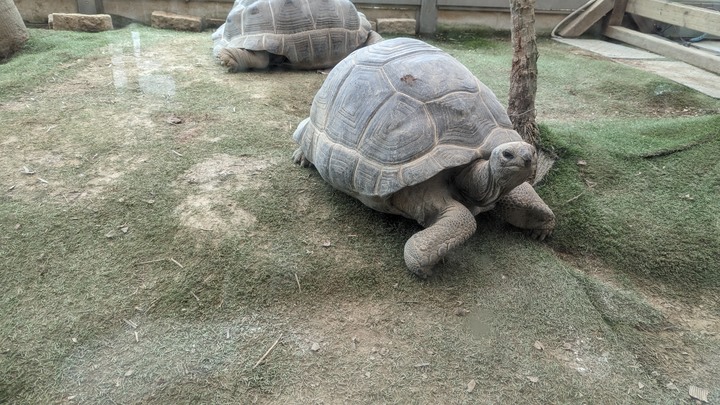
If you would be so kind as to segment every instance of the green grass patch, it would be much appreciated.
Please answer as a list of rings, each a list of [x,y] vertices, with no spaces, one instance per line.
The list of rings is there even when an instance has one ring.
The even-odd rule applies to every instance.
[[[717,115],[699,118],[647,120],[608,120],[554,126],[544,134],[543,140],[560,152],[561,158],[544,190],[553,201],[560,223],[553,243],[559,249],[581,254],[591,253],[606,260],[616,269],[683,288],[690,288],[694,285],[719,286],[720,278],[716,270],[720,264],[715,246],[720,246],[718,227],[717,195],[720,190],[720,167],[714,157],[720,152],[720,119]]]

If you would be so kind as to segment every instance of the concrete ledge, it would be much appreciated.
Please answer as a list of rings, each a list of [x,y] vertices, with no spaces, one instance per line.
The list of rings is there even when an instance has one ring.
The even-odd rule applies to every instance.
[[[200,32],[203,28],[203,19],[199,17],[183,15],[160,11],[154,11],[151,16],[151,26],[155,28],[176,30],[181,31],[189,31]]]
[[[416,33],[416,20],[411,18],[377,18],[377,32],[381,34],[394,34],[414,36]]]
[[[113,29],[113,25],[111,16],[107,14],[97,14],[91,15],[71,13],[53,13],[48,16],[48,27],[54,30],[80,31],[87,32],[98,32],[111,30]]]

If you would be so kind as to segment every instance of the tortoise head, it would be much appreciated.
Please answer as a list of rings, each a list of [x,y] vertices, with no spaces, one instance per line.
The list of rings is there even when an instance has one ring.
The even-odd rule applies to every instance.
[[[527,142],[517,141],[502,144],[494,148],[489,159],[489,164],[492,180],[500,187],[506,189],[511,189],[521,184],[531,178],[535,173],[537,161],[537,156],[535,147]]]

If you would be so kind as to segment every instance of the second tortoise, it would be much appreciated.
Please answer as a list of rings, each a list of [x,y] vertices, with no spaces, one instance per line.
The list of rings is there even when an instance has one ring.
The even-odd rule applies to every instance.
[[[214,45],[213,53],[228,70],[233,72],[265,68],[276,65],[286,65],[298,69],[319,69],[332,67],[349,54],[358,48],[381,41],[382,37],[371,29],[371,25],[363,13],[358,11],[350,0],[237,0],[231,10],[226,21],[212,36]]]

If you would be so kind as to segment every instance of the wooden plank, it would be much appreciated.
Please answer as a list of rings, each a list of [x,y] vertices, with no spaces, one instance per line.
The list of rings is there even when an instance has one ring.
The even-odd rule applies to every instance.
[[[668,40],[653,35],[645,34],[622,27],[614,26],[608,26],[604,32],[606,36],[667,57],[683,61],[687,63],[720,75],[720,57],[694,48],[686,47]]]
[[[616,0],[611,14],[607,21],[607,25],[616,26],[621,26],[623,18],[625,14],[627,5],[627,0]]]
[[[379,7],[382,8],[390,8],[390,6],[400,6],[404,7],[408,6],[413,7],[419,7],[421,4],[421,0],[387,0],[377,1],[373,2],[372,0],[351,0],[357,6]]]
[[[486,9],[509,9],[509,0],[437,0],[438,8],[441,9],[464,8],[475,9],[479,10]],[[537,0],[535,7],[535,11],[570,11],[578,8],[587,2],[587,0]],[[385,1],[379,1],[380,4]]]
[[[712,10],[699,7],[661,0],[628,0],[627,8],[627,12],[674,25],[691,29],[698,31],[715,35],[720,35],[720,11]]]
[[[435,33],[437,24],[437,0],[422,0],[419,15],[419,24],[418,28],[419,34],[424,35],[431,35]]]
[[[604,16],[613,9],[614,0],[597,0],[557,33],[562,37],[578,37],[588,30],[591,26],[600,20]]]

